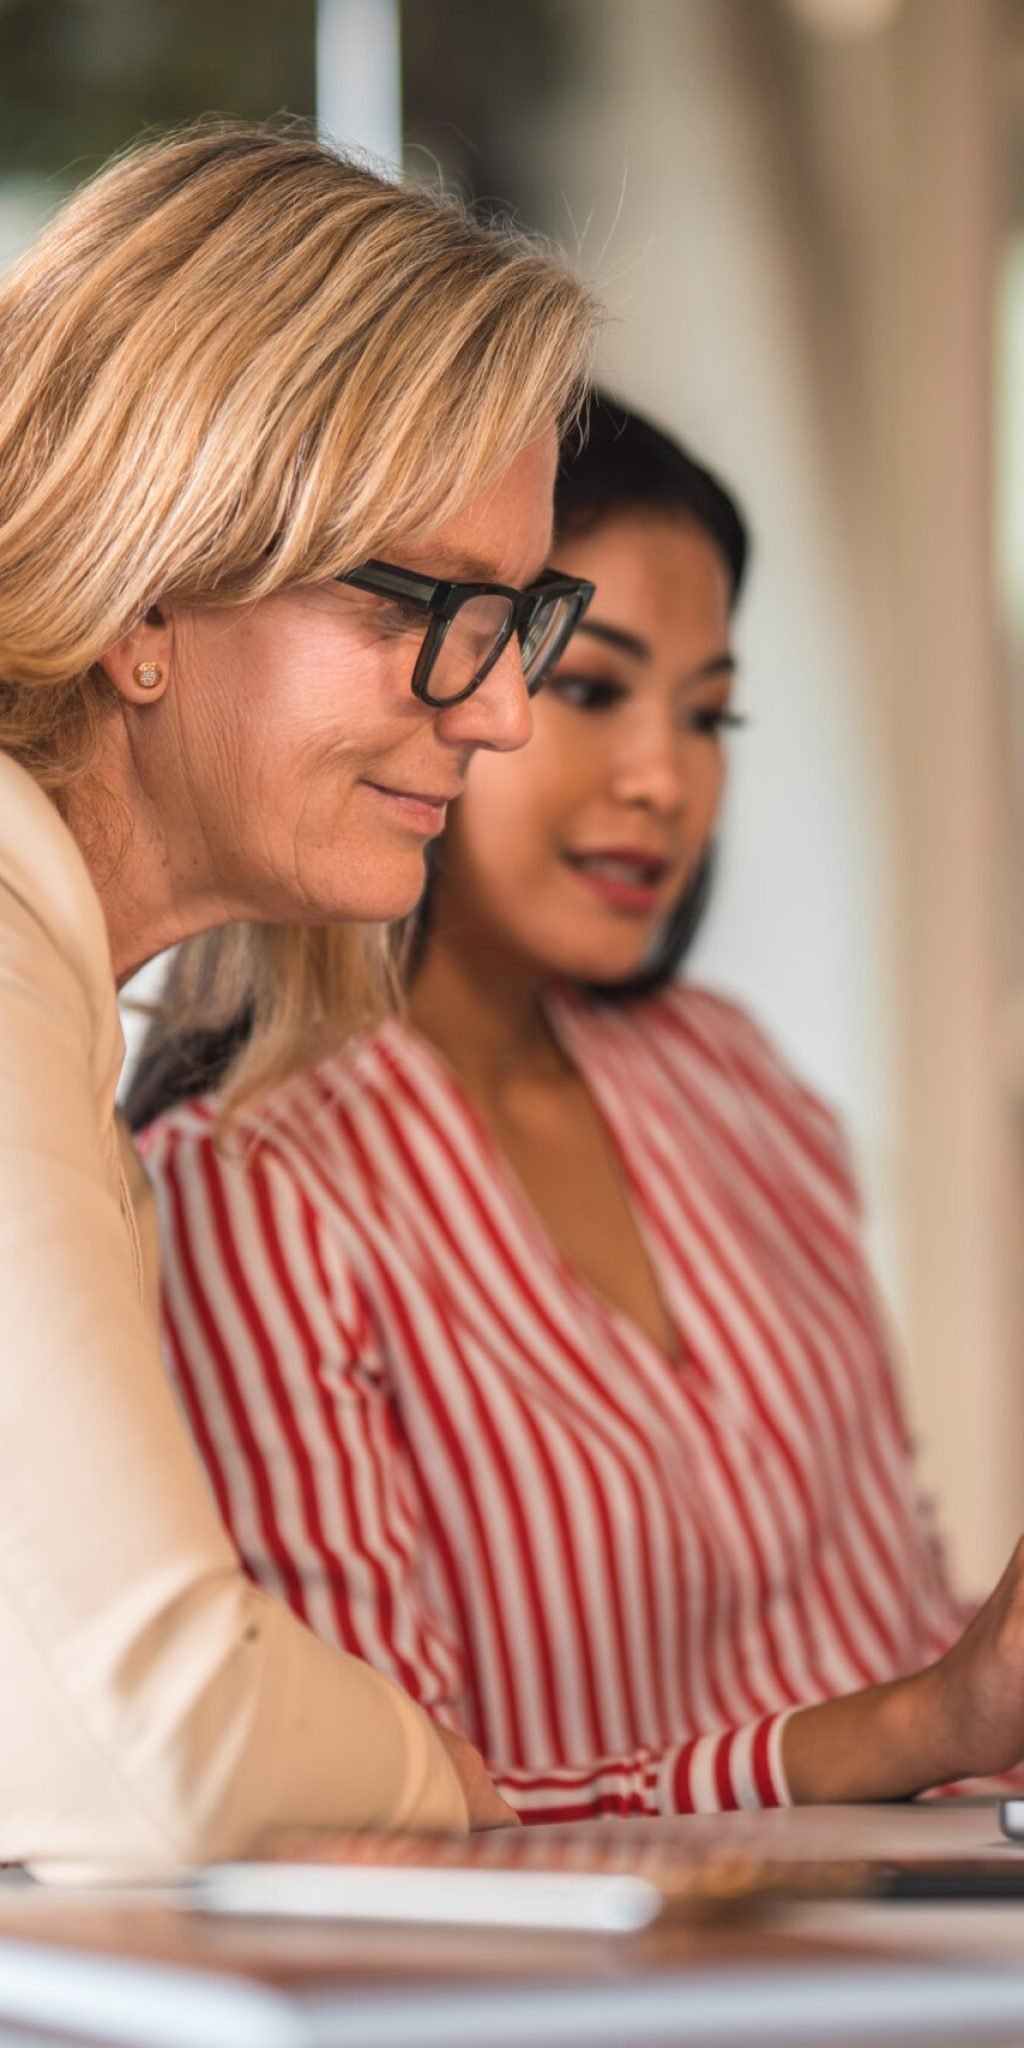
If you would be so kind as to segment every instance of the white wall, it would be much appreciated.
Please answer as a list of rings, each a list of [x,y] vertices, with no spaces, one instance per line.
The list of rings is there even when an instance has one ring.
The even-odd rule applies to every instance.
[[[774,0],[563,0],[577,22],[582,56],[574,104],[535,142],[554,195],[549,223],[564,236],[586,221],[582,258],[612,309],[604,373],[717,463],[747,504],[759,555],[739,634],[754,730],[738,739],[721,892],[698,966],[745,998],[847,1116],[871,1216],[871,1242],[905,1342],[909,1396],[927,1483],[937,1492],[964,1582],[989,1581],[1023,1519],[1019,1348],[1020,1138],[996,1059],[1008,978],[1001,922],[1009,871],[1007,718],[993,619],[990,451],[999,7],[991,0],[902,0],[877,33],[841,46],[820,40]]]
[[[802,314],[801,249],[784,193],[773,97],[721,0],[651,0],[635,11],[606,0],[576,0],[598,54],[551,166],[569,216],[591,220],[582,254],[612,312],[601,363],[605,375],[708,458],[735,488],[754,528],[754,568],[739,620],[744,702],[753,724],[733,742],[731,786],[714,911],[694,957],[694,972],[744,997],[848,1119],[871,1206],[873,1241],[892,1296],[900,1295],[898,1228],[892,1189],[892,1059],[886,995],[892,939],[885,881],[891,857],[872,693],[863,688],[865,661],[855,593],[844,570],[842,524],[823,443],[810,340]]]

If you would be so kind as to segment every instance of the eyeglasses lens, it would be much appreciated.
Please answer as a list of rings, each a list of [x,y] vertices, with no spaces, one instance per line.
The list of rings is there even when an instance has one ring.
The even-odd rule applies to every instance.
[[[532,693],[539,689],[571,634],[579,609],[576,596],[558,595],[539,607],[522,638],[521,655],[524,678],[528,689]]]
[[[509,599],[494,595],[480,595],[469,599],[461,606],[450,622],[438,649],[430,672],[429,687],[431,697],[436,701],[448,701],[461,695],[476,678],[490,666],[496,650],[508,635],[512,611]]]

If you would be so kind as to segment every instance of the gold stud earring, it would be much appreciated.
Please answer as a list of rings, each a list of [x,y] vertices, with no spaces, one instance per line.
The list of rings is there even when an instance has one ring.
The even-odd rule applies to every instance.
[[[137,685],[141,689],[149,691],[157,688],[163,679],[163,668],[154,661],[140,661],[133,670],[133,677]]]

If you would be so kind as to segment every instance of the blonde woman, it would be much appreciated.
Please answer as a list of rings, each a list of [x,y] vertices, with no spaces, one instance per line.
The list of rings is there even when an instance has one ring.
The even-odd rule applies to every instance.
[[[275,1823],[458,1826],[508,1817],[469,1744],[445,1741],[395,1684],[316,1639],[242,1573],[164,1379],[150,1303],[149,1231],[119,1149],[113,1104],[122,1050],[114,986],[168,943],[237,920],[222,996],[253,1016],[249,1079],[281,1071],[377,1000],[373,953],[331,926],[405,912],[422,889],[424,855],[477,747],[515,748],[530,731],[529,698],[589,594],[585,582],[546,577],[557,428],[580,390],[593,314],[584,292],[546,252],[475,224],[455,208],[340,161],[303,134],[204,126],[124,156],[69,202],[0,290],[0,1284],[4,1321],[0,1438],[0,1856],[48,1871],[152,1869],[242,1851]]]

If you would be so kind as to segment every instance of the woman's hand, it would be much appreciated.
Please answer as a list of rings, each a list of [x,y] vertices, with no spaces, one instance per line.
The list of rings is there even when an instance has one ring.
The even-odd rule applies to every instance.
[[[962,1777],[987,1776],[1012,1768],[1024,1755],[1024,1540],[1020,1541],[993,1593],[956,1643],[937,1662],[913,1676],[822,1703],[794,1714],[782,1733],[782,1759],[794,1804],[901,1798]]]
[[[517,1814],[504,1800],[494,1786],[483,1758],[468,1740],[435,1723],[435,1729],[446,1750],[461,1785],[467,1805],[471,1832],[520,1825]]]
[[[951,1649],[921,1678],[932,1680],[938,1724],[945,1729],[953,1763],[952,1776],[989,1775],[1013,1768],[1024,1756],[1024,1539],[1020,1541],[992,1594]]]

